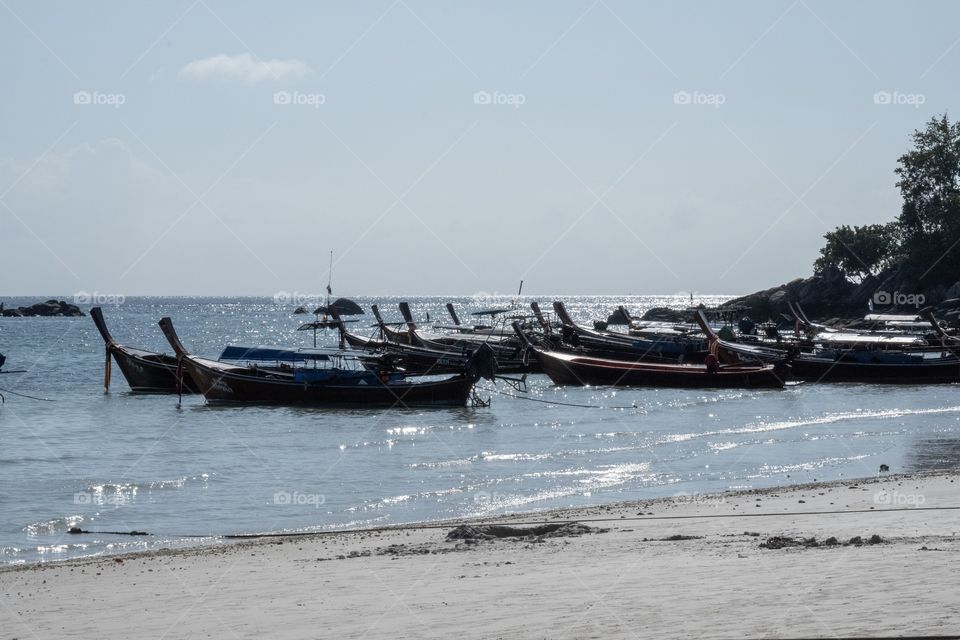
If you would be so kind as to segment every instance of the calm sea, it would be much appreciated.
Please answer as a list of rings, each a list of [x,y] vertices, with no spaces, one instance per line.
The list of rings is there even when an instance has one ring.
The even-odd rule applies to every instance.
[[[222,534],[255,532],[325,530],[492,514],[873,475],[883,462],[895,472],[958,466],[960,454],[960,396],[956,385],[885,387],[862,384],[802,385],[783,390],[721,391],[582,388],[555,388],[544,376],[529,376],[529,400],[510,397],[511,388],[483,384],[482,395],[492,397],[491,407],[417,410],[332,410],[274,407],[208,407],[199,397],[186,397],[180,408],[175,397],[131,394],[116,366],[110,394],[102,393],[104,345],[89,318],[0,318],[0,351],[8,356],[6,370],[25,369],[27,373],[0,375],[0,388],[53,400],[47,403],[6,393],[0,416],[0,563],[20,563],[213,542]],[[169,352],[155,322],[163,315],[172,316],[186,345],[195,353],[217,357],[225,343],[310,346],[312,334],[294,331],[305,316],[291,316],[292,307],[263,298],[130,298],[103,309],[113,333],[124,344]],[[566,300],[573,316],[584,321],[604,317],[621,302],[637,314],[652,306],[686,307],[687,297],[638,296],[634,297],[582,297]],[[453,300],[464,313],[492,300],[411,298],[417,318],[446,319],[443,303]],[[147,531],[150,537],[67,534],[73,525],[94,531]],[[364,306],[376,301],[394,317],[397,299],[356,299]],[[37,301],[7,298],[8,307]],[[320,334],[321,343],[335,343],[334,334]],[[719,297],[700,297],[697,302],[716,303]],[[368,332],[369,314],[357,326]]]

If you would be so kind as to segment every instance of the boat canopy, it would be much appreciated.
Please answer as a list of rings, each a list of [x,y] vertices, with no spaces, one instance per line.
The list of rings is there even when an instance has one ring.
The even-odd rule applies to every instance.
[[[868,314],[864,316],[864,320],[878,322],[919,322],[923,319],[921,316],[914,314]]]
[[[339,298],[328,305],[319,307],[312,312],[317,315],[324,314],[328,314],[335,310],[340,316],[359,315],[363,315],[365,311],[355,302],[346,298]]]
[[[912,346],[918,346],[926,344],[922,337],[918,336],[903,335],[853,334],[836,332],[838,333],[822,333],[816,336],[815,341],[826,344],[888,345],[892,345],[905,347]]]
[[[333,357],[342,356],[342,352],[335,350],[292,348],[265,346],[245,346],[227,345],[220,356],[219,360],[238,361],[278,361],[291,362],[324,361],[329,360]]]
[[[353,323],[359,321],[354,319],[346,320],[341,319],[340,321],[328,320],[323,320],[302,324],[296,331],[305,331],[319,329],[337,328],[341,322],[344,323]]]
[[[489,309],[486,309],[470,313],[474,316],[481,316],[488,315],[492,316],[508,312],[512,309],[506,308],[493,308]]]

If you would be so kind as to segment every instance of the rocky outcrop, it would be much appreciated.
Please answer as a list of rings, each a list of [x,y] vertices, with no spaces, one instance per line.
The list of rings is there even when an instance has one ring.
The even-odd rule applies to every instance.
[[[848,281],[839,270],[802,278],[726,302],[719,308],[750,317],[753,321],[780,320],[787,311],[787,302],[799,302],[810,319],[859,318],[870,312],[871,301],[874,313],[914,314],[925,308],[931,308],[938,317],[960,321],[960,282],[947,286],[920,283],[911,272],[893,270],[876,275],[870,275],[859,283]]]
[[[665,307],[654,307],[645,312],[641,319],[643,320],[681,323],[690,321],[690,313],[685,311],[678,310]]]
[[[787,312],[787,302],[799,302],[808,316],[827,317],[854,315],[862,315],[867,311],[866,302],[859,300],[858,292],[865,285],[859,285],[849,282],[840,272],[829,272],[807,278],[798,278],[790,282],[729,301],[720,306],[722,310],[738,310],[741,315],[748,316],[756,321],[780,320],[782,315]]]
[[[20,307],[12,309],[3,309],[1,305],[2,317],[33,317],[37,316],[44,317],[78,317],[86,315],[76,306],[63,301],[59,301],[52,299],[45,302],[39,303],[26,307]]]
[[[629,325],[631,318],[626,314],[624,309],[621,306],[609,315],[606,321],[606,325]]]

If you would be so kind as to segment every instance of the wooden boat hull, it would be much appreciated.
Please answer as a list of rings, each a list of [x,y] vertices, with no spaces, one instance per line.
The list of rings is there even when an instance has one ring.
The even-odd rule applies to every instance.
[[[797,379],[814,382],[853,382],[899,384],[935,384],[960,382],[960,360],[951,360],[947,362],[936,362],[913,364],[891,364],[835,361],[830,359],[797,357],[791,361],[792,375]]]
[[[104,341],[108,356],[116,362],[132,391],[140,393],[175,393],[179,392],[177,374],[177,358],[169,355],[147,351],[121,345],[114,340],[107,327],[100,307],[95,307],[89,312]],[[188,375],[183,375],[183,393],[196,393],[197,387]],[[105,387],[109,387],[109,362],[107,362],[107,370],[105,374]]]
[[[705,366],[661,364],[604,359],[548,352],[535,348],[536,358],[543,370],[555,384],[577,386],[660,387],[687,388],[783,388],[784,380],[772,365],[758,366],[733,366],[723,367],[717,372],[709,373]]]
[[[177,357],[167,355],[140,351],[116,345],[109,348],[110,353],[122,372],[132,391],[140,393],[175,393],[179,392],[177,377]],[[183,393],[197,393],[197,387],[192,378],[185,374],[183,378]]]
[[[315,384],[294,381],[290,377],[264,370],[255,373],[249,368],[207,366],[202,359],[186,355],[182,361],[183,368],[196,382],[201,392],[208,401],[234,403],[295,404],[317,406],[409,407],[432,406],[465,406],[474,384],[474,379],[461,375],[439,381],[360,384],[338,384],[334,381]]]

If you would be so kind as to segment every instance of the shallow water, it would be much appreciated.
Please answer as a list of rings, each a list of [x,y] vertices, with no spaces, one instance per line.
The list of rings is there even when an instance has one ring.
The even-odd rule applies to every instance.
[[[405,410],[333,410],[275,407],[209,407],[200,398],[186,397],[180,408],[174,396],[132,395],[116,366],[110,394],[103,394],[103,344],[90,318],[0,319],[0,351],[9,356],[5,370],[26,369],[27,373],[0,376],[0,387],[55,400],[47,403],[8,394],[0,410],[0,563],[29,562],[217,541],[221,534],[344,528],[518,511],[873,475],[884,462],[895,472],[960,466],[960,396],[956,385],[894,387],[859,384],[802,385],[782,390],[733,391],[555,388],[542,376],[529,376],[529,396],[545,403],[509,397],[510,388],[484,385],[481,395],[493,397],[491,407]],[[131,298],[103,309],[114,336],[123,343],[169,352],[155,323],[163,314],[172,316],[186,345],[195,353],[217,356],[225,343],[311,345],[312,335],[293,331],[304,318],[268,299]],[[636,314],[653,305],[686,306],[685,298],[640,296],[579,298],[567,302],[573,316],[584,321],[604,316],[622,302]],[[416,316],[445,320],[444,298],[411,298]],[[148,531],[151,537],[66,534],[71,525],[94,531]],[[364,306],[376,301],[394,317],[397,299],[357,300]],[[471,303],[489,305],[494,300],[453,299],[463,313]],[[7,298],[7,307],[36,302]]]

